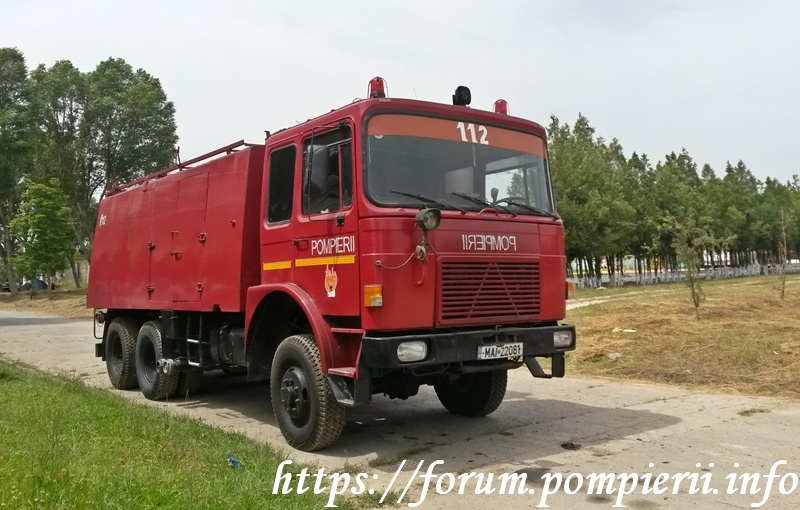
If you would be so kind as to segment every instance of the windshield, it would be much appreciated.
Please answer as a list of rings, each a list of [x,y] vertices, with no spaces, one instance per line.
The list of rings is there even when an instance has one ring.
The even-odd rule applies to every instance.
[[[365,184],[367,196],[377,205],[419,207],[421,199],[408,196],[415,195],[443,203],[446,207],[479,210],[488,207],[518,215],[551,215],[554,211],[550,188],[544,141],[537,136],[507,129],[452,120],[410,115],[382,114],[370,118],[367,130]]]

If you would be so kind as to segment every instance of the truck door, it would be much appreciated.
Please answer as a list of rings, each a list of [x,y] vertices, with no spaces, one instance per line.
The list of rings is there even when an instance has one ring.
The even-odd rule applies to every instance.
[[[177,181],[169,179],[153,181],[147,185],[151,210],[150,239],[150,274],[148,290],[150,302],[200,301],[202,289],[202,251],[204,240],[202,235],[204,230],[208,180],[208,173],[204,173]]]
[[[174,264],[171,283],[171,292],[173,301],[199,301],[203,290],[202,256],[205,239],[204,235],[208,181],[208,172],[189,177],[178,182],[178,191],[177,208],[174,219],[174,227],[172,233],[172,253]]]
[[[360,310],[360,291],[357,261],[357,217],[353,208],[353,148],[352,127],[341,124],[335,129],[319,133],[312,133],[303,140],[302,195],[301,212],[298,222],[300,236],[296,243],[297,251],[295,279],[318,303],[323,314],[338,315],[358,315]]]
[[[150,181],[147,185],[147,193],[149,197],[150,215],[150,231],[149,242],[150,264],[149,283],[147,289],[150,302],[163,302],[165,307],[172,300],[171,287],[171,277],[174,266],[172,234],[177,202],[176,182],[171,179]]]
[[[292,217],[282,222],[269,220],[276,211],[286,210],[279,202],[286,197],[286,179],[280,179],[281,151],[294,151],[294,147],[275,150],[270,154],[270,175],[268,179],[267,232],[262,250],[265,282],[290,281],[297,284],[313,297],[324,315],[359,315],[360,296],[357,265],[357,224],[353,198],[353,152],[352,127],[344,122],[332,128],[317,128],[302,139],[302,157],[296,155],[295,173],[292,210]],[[271,218],[277,220],[282,216],[276,215]],[[285,192],[278,192],[282,186]]]

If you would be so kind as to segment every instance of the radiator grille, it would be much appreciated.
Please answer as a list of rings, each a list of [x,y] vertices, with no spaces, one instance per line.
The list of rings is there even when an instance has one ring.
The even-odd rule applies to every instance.
[[[540,313],[540,271],[538,262],[530,261],[523,262],[491,261],[442,261],[440,283],[439,318],[441,323],[457,322],[464,323],[473,323],[482,322],[490,318],[494,321],[532,319]]]

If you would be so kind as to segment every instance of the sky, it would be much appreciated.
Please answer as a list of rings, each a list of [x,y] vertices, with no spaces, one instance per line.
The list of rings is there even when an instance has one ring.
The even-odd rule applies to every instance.
[[[508,100],[511,114],[548,125],[552,116],[572,125],[580,113],[587,117],[599,136],[618,139],[626,154],[646,154],[653,163],[684,147],[699,166],[708,163],[722,177],[727,162],[744,161],[758,179],[776,178],[784,183],[800,172],[800,144],[797,140],[800,113],[800,1],[697,0],[607,1],[597,0],[385,1],[258,1],[162,0],[112,1],[0,0],[0,46],[16,47],[24,53],[29,69],[67,59],[84,72],[110,57],[119,58],[158,77],[169,99],[175,103],[181,158],[185,160],[241,139],[262,144],[265,130],[277,131],[364,97],[371,77],[382,76],[387,82],[389,95],[447,103],[458,84],[472,89],[472,108],[490,109],[497,98]]]

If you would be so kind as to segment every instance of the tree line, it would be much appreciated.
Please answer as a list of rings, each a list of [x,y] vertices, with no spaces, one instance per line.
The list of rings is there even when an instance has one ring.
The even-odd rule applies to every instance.
[[[800,251],[800,180],[796,174],[786,184],[769,177],[763,182],[755,177],[744,162],[728,163],[720,175],[707,163],[700,168],[686,150],[671,153],[653,164],[646,154],[625,156],[620,143],[615,137],[609,142],[597,134],[586,117],[580,115],[572,126],[552,116],[549,128],[549,156],[557,208],[565,224],[566,250],[572,276],[598,278],[601,273],[601,261],[606,260],[609,274],[614,275],[625,256],[634,256],[636,273],[679,270],[690,252],[702,255],[707,266],[746,266],[752,264],[785,264],[787,258]]]
[[[31,280],[41,276],[47,278],[70,264],[78,288],[81,283],[77,260],[90,260],[98,204],[105,189],[170,165],[175,158],[177,140],[174,105],[168,99],[158,79],[142,69],[136,70],[122,59],[110,58],[99,63],[93,71],[82,72],[66,59],[49,66],[41,65],[29,71],[23,54],[17,48],[0,48],[0,251],[4,280],[15,283],[21,276]]]

